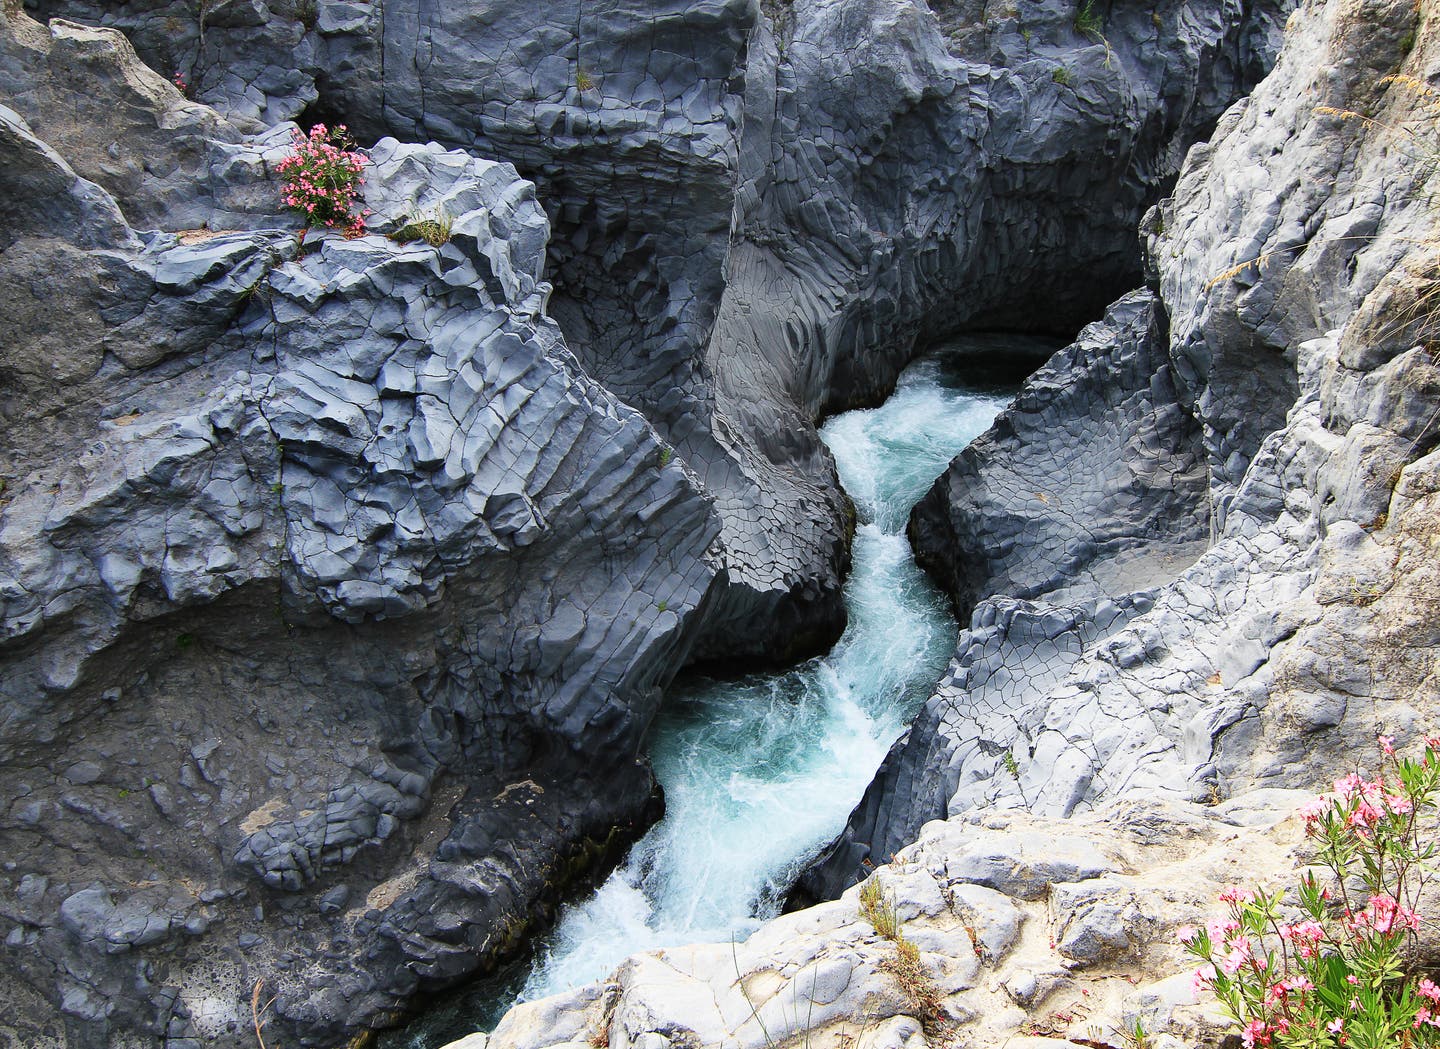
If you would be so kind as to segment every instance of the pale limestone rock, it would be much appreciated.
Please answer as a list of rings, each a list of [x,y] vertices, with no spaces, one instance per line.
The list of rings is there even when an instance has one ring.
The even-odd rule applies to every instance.
[[[550,1049],[584,1039],[628,1046],[699,1045],[757,1049],[779,1044],[828,1044],[834,1036],[850,1036],[856,1049],[941,1044],[925,1038],[925,1026],[948,1021],[959,1044],[1067,1046],[1067,1037],[1120,1043],[1138,1019],[1149,1033],[1202,1044],[1217,1032],[1213,1007],[1194,1001],[1178,929],[1219,913],[1215,897],[1229,883],[1290,875],[1304,824],[1292,814],[1299,792],[1260,791],[1220,807],[1128,799],[1068,820],[1019,813],[930,823],[916,842],[873,873],[941,999],[944,1016],[925,1016],[887,966],[897,948],[876,934],[860,911],[858,887],[836,901],[771,920],[743,943],[671,948],[637,955],[589,990],[516,1006],[492,1036],[491,1049]],[[994,879],[995,864],[952,863],[970,835],[972,856],[1026,858],[1026,877],[999,879],[1009,893],[973,881]],[[1048,839],[1057,845],[1050,865],[1040,863],[1039,845]]]

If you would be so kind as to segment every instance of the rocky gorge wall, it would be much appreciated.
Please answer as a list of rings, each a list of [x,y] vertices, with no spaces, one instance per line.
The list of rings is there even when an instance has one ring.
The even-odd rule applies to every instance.
[[[824,648],[844,626],[838,583],[848,555],[849,510],[813,426],[819,412],[872,399],[889,389],[917,339],[969,323],[1035,325],[1030,294],[1052,302],[1041,326],[1068,334],[1137,279],[1133,224],[1176,172],[1184,149],[1269,67],[1289,1],[1109,5],[1102,32],[1077,30],[1077,7],[1061,0],[1005,6],[845,0],[778,5],[768,18],[755,2],[506,4],[219,3],[195,12],[163,0],[116,5],[46,0],[35,10],[123,28],[152,67],[182,71],[200,99],[239,119],[283,119],[310,112],[345,120],[363,136],[431,140],[511,161],[537,184],[551,218],[552,311],[586,369],[657,426],[716,494],[726,575],[701,653],[783,661]]]
[[[190,203],[216,226],[266,225],[262,232],[134,232],[113,196],[76,173],[15,110],[4,108],[6,329],[26,335],[6,346],[4,406],[7,441],[0,561],[4,566],[3,766],[7,870],[6,1017],[16,1044],[108,1045],[239,1041],[250,987],[264,974],[280,1012],[322,1042],[383,1018],[425,986],[442,986],[513,946],[576,874],[654,817],[656,798],[638,743],[715,578],[716,516],[694,479],[639,416],[585,376],[545,311],[547,221],[531,186],[505,164],[387,139],[370,150],[372,229],[396,230],[415,209],[445,208],[455,219],[446,245],[326,240],[300,264],[266,173],[289,149],[287,129],[248,139],[139,64],[117,34],[58,24],[48,30],[8,12],[6,69],[36,86],[12,97],[48,129],[64,117],[53,69],[72,48],[90,64],[83,88],[128,118],[111,121],[117,182],[139,169],[158,125],[219,127],[222,133],[178,160],[218,181],[212,204]],[[140,214],[170,191],[142,176],[121,199]],[[267,211],[231,212],[258,183]]]
[[[898,0],[663,5],[263,3],[38,4],[35,21],[11,0],[0,23],[0,215],[0,323],[12,337],[0,351],[0,630],[4,867],[5,1036],[20,1045],[248,1044],[250,990],[263,978],[277,1039],[336,1045],[514,950],[566,889],[595,869],[657,811],[640,743],[667,681],[689,660],[785,661],[836,635],[851,512],[813,427],[824,412],[881,397],[919,343],[969,325],[1071,331],[1140,279],[1133,230],[1194,142],[1269,68],[1290,2],[1112,4],[1096,29],[1061,2],[919,5]],[[1005,506],[983,505],[944,542],[994,565],[965,586],[1054,586],[1109,558],[1103,615],[1080,609],[1081,632],[1149,610],[1148,586],[1244,506],[1244,459],[1266,435],[1237,425],[1230,386],[1248,388],[1234,350],[1173,352],[1163,326],[1210,258],[1185,271],[1188,289],[1125,299],[1072,355],[1095,381],[1041,401],[1051,420],[1081,415],[1124,373],[1096,448],[1148,466],[1112,537],[1045,567],[971,551],[1006,533]],[[295,118],[343,118],[367,141],[373,232],[299,257],[271,177]],[[953,794],[923,720],[889,767],[909,784],[879,798],[897,848]],[[450,219],[448,244],[396,243],[381,236],[424,214]],[[1084,548],[1086,532],[1032,512],[1016,532]],[[977,468],[1050,470],[1043,452]],[[1137,415],[1151,419],[1138,440],[1115,433]],[[1204,315],[1193,331],[1224,331],[1225,317]],[[1104,602],[1073,581],[1066,600]],[[196,102],[166,81],[180,70]]]
[[[990,432],[957,460],[911,517],[916,548],[970,619],[947,680],[889,759],[831,856],[806,879],[811,894],[831,894],[863,872],[862,861],[905,845],[926,821],[980,806],[1019,804],[1062,815],[1138,788],[1198,800],[1262,782],[1312,783],[1376,731],[1412,731],[1428,704],[1429,628],[1418,627],[1413,646],[1393,643],[1395,625],[1373,610],[1392,586],[1421,585],[1425,571],[1395,572],[1410,537],[1394,528],[1406,468],[1434,443],[1426,290],[1432,277],[1423,155],[1387,140],[1380,126],[1318,110],[1380,112],[1382,122],[1430,119],[1423,96],[1383,78],[1401,69],[1425,80],[1427,28],[1413,4],[1342,8],[1314,5],[1293,17],[1290,43],[1277,69],[1252,97],[1228,112],[1212,142],[1193,151],[1173,196],[1145,219],[1150,288],[1113,306],[1110,318],[1052,361]],[[1071,392],[1099,379],[1116,409],[1097,412],[1094,399]],[[1364,56],[1319,69],[1312,64],[1328,54]],[[1354,700],[1385,697],[1383,710]],[[1127,328],[1114,321],[1145,309]],[[1008,753],[1020,774],[1004,773]]]
[[[1225,1021],[1196,997],[1178,941],[1178,925],[1213,916],[1220,886],[1286,880],[1310,859],[1293,806],[1340,771],[1369,765],[1378,733],[1413,739],[1435,723],[1437,440],[1432,179],[1433,79],[1440,74],[1440,37],[1427,5],[1383,0],[1309,0],[1293,16],[1277,69],[1190,154],[1173,195],[1144,219],[1147,280],[1038,372],[991,431],[957,458],[910,520],[917,551],[969,618],[948,675],[880,772],[842,837],[801,883],[807,896],[835,899],[772,921],[742,945],[703,945],[636,956],[600,984],[514,1009],[494,1032],[459,1044],[471,1047],[710,1044],[1015,1045],[1037,1049],[1128,1044],[1139,1021],[1155,1046],[1225,1045]],[[936,994],[928,999],[901,978],[853,883],[864,878],[888,892]]]

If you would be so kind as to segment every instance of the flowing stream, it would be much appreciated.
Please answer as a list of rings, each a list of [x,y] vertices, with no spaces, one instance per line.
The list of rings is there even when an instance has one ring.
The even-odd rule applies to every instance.
[[[550,995],[602,978],[632,953],[657,947],[742,939],[777,912],[796,873],[844,824],[886,752],[921,704],[953,651],[956,626],[943,597],[915,566],[904,530],[910,509],[957,452],[984,431],[1009,398],[1009,388],[968,386],[960,378],[968,368],[940,355],[910,365],[892,396],[879,408],[834,416],[821,430],[858,513],[852,572],[845,589],[850,622],[832,651],[787,671],[727,681],[691,680],[672,690],[651,734],[650,753],[666,797],[667,813],[632,849],[626,862],[590,897],[566,908],[529,965],[462,997],[380,1044],[391,1049],[431,1049],[477,1028],[489,1029],[513,1002]]]

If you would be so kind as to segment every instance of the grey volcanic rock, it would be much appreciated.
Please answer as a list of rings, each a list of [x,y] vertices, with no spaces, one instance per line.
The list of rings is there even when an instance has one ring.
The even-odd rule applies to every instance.
[[[830,894],[857,878],[859,863],[930,820],[981,806],[1015,805],[1064,815],[1134,791],[1212,799],[1254,784],[1320,784],[1381,734],[1417,732],[1435,703],[1432,558],[1417,553],[1434,527],[1424,517],[1438,429],[1429,394],[1440,376],[1424,346],[1433,336],[1434,259],[1427,245],[1426,171],[1383,129],[1413,117],[1416,98],[1408,86],[1381,82],[1397,66],[1424,81],[1440,61],[1430,46],[1414,49],[1415,12],[1408,4],[1335,0],[1305,6],[1272,77],[1222,119],[1215,141],[1192,151],[1174,196],[1147,219],[1149,263],[1169,320],[1168,347],[1137,374],[1119,366],[1133,350],[1120,330],[1109,353],[1071,355],[1065,371],[1042,373],[997,428],[958,460],[913,517],[913,533],[960,602],[979,602],[950,674],[886,765],[826,863],[806,880],[811,894]],[[1156,453],[1155,426],[1168,418],[1185,438],[1172,492],[1162,472],[1148,475],[1162,499],[1144,508],[1113,477]],[[1083,396],[1067,407],[1056,385],[1094,383],[1086,363],[1095,359],[1120,391],[1155,386],[1161,404],[1106,412]],[[1078,435],[1096,451],[1059,491],[1046,488],[1045,462],[1065,460]],[[1061,512],[1053,517],[1024,510],[1026,490],[1050,493]],[[1137,521],[1153,534],[1134,554],[1110,558],[1118,534],[1132,547]],[[1035,403],[1061,407],[1049,425],[1017,427]],[[1210,532],[1208,548],[1192,564],[1198,509]],[[1325,109],[1374,112],[1381,125],[1337,116]],[[1015,446],[1002,464],[991,451],[1003,440]],[[1115,498],[1097,501],[1092,472]]]
[[[636,755],[664,683],[682,662],[715,577],[713,508],[642,417],[583,374],[545,311],[546,215],[512,167],[430,147],[377,143],[367,197],[376,230],[395,229],[417,211],[446,210],[455,220],[446,245],[311,236],[315,251],[298,261],[290,230],[186,236],[133,233],[110,195],[80,176],[13,111],[3,110],[1,271],[36,297],[8,296],[2,310],[27,338],[7,345],[3,362],[6,451],[0,500],[0,785],[6,866],[0,878],[6,1027],[18,1043],[245,1042],[250,988],[264,978],[286,1041],[330,1044],[389,1017],[419,990],[439,987],[510,952],[569,884],[656,815],[650,772]],[[279,157],[287,128],[265,139],[232,142],[234,186]]]
[[[244,1041],[250,989],[274,993],[278,1042],[337,1043],[512,951],[559,896],[657,811],[639,744],[667,679],[689,658],[792,658],[837,634],[851,514],[813,425],[825,412],[881,396],[918,342],[975,323],[1071,327],[1137,279],[1131,227],[1176,171],[1182,151],[1260,74],[1289,1],[1113,7],[1101,31],[1080,30],[1068,5],[1036,0],[990,20],[963,4],[936,11],[901,0],[813,0],[767,16],[750,0],[678,5],[262,3],[46,3],[36,10],[108,23],[35,25],[7,1],[0,30],[0,72],[13,87],[0,121],[0,209],[14,223],[0,234],[1,321],[27,336],[0,348],[0,659],[0,829],[4,829],[5,1009],[20,1042]],[[374,144],[367,196],[377,234],[428,213],[454,222],[446,245],[316,237],[304,259],[275,211],[269,173],[303,115],[341,117]],[[1071,649],[1100,643],[1089,622],[1138,615],[1148,596],[1069,594],[1071,614],[1025,625],[1025,608],[977,623],[1000,643],[1032,647],[1059,678]],[[1170,457],[1227,450],[1200,374],[1178,380],[1183,411],[1154,430]],[[1142,376],[1157,317],[1132,303],[1111,320],[1138,340],[1103,360]],[[1056,732],[1054,775],[1019,788],[1075,800],[1089,781]],[[1132,508],[1136,542],[1187,514],[1189,490]],[[979,635],[966,675],[994,680],[996,723],[1008,726],[1010,686]],[[967,788],[996,756],[987,727],[980,758],[952,766]],[[187,101],[165,80],[176,69],[221,113]],[[1116,416],[1166,392],[1132,385]],[[115,26],[128,32],[158,73],[142,70]],[[1116,549],[1077,552],[1098,565]]]
[[[871,883],[890,902],[954,1032],[946,1043],[1050,1049],[1120,1043],[1139,1023],[1160,1049],[1221,1044],[1228,1025],[1217,1009],[1196,1002],[1179,937],[1181,929],[1216,915],[1212,896],[1239,879],[1288,872],[1303,835],[1303,820],[1285,817],[1305,796],[1299,792],[1261,790],[1223,806],[1151,801],[1114,802],[1071,820],[1013,812],[972,815],[929,825],[917,840],[870,875]],[[938,1044],[935,1020],[893,971],[897,945],[877,934],[853,888],[839,899],[767,922],[742,943],[698,944],[636,954],[601,982],[512,1008],[490,1036],[472,1036],[445,1049],[576,1049],[599,1042],[636,1047],[828,1045],[864,1034],[865,1046],[910,1049]]]
[[[209,107],[187,100],[174,85],[141,62],[120,31],[55,20],[43,26],[9,5],[0,6],[0,74],[7,86],[6,104],[25,120],[35,135],[63,155],[77,173],[107,190],[128,221],[140,229],[181,229],[240,230],[273,228],[277,223],[274,183],[267,166],[280,158],[289,144],[287,127],[268,129],[247,118],[226,119]]]
[[[966,616],[982,596],[998,593],[1029,600],[1044,598],[1056,603],[1102,596],[1115,598],[1167,580],[1199,553],[1209,534],[1205,465],[1199,424],[1181,407],[1165,344],[1166,317],[1152,293],[1138,292],[1121,300],[1034,375],[989,431],[963,452],[912,513],[910,535],[920,564],[943,583],[960,613]]]
[[[822,413],[883,397],[920,340],[979,323],[1071,332],[1139,278],[1132,233],[1142,211],[1172,180],[1185,149],[1268,68],[1292,0],[1110,5],[1099,28],[1081,26],[1071,3],[1029,0],[995,12],[978,3],[915,4],[907,0],[809,0],[764,11],[752,0],[678,4],[559,5],[297,2],[212,4],[198,12],[169,0],[98,6],[91,0],[44,0],[39,11],[122,27],[156,69],[183,71],[199,97],[244,120],[314,114],[348,122],[368,137],[430,138],[509,160],[538,183],[552,219],[553,312],[586,370],[649,418],[702,478],[720,510],[727,583],[699,651],[714,660],[740,655],[782,660],[824,646],[843,626],[839,582],[848,554],[850,512],[813,425]]]
[[[194,226],[213,209],[207,188],[210,158],[220,145],[238,142],[241,136],[228,122],[207,107],[187,102],[175,87],[138,60],[121,33],[57,20],[43,27],[18,11],[0,12],[0,73],[7,85],[6,102],[27,120],[35,134],[61,153],[79,173],[107,189],[130,220],[143,228]]]
[[[911,842],[924,823],[944,816],[972,762],[994,763],[1010,751],[999,744],[1014,706],[1056,685],[1081,654],[1152,605],[1158,588],[1202,553],[1209,533],[1205,462],[1199,424],[1180,406],[1167,354],[1165,315],[1154,295],[1143,290],[1124,297],[1035,373],[989,431],[960,454],[911,514],[910,535],[919,562],[937,578],[968,622],[949,670],[903,740],[894,746],[840,838],[799,882],[799,899],[831,899],[874,862]]]

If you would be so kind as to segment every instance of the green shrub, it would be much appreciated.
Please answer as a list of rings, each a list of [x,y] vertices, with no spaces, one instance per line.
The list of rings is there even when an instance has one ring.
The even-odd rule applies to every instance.
[[[372,212],[359,206],[360,188],[364,181],[363,170],[369,160],[355,149],[345,126],[341,124],[332,130],[323,124],[315,124],[307,136],[297,129],[292,132],[292,151],[275,166],[282,179],[281,199],[286,206],[301,215],[303,224],[299,239],[302,246],[306,231],[317,224],[342,229],[347,237],[364,236],[366,217]]]
[[[894,941],[900,938],[900,923],[897,917],[893,901],[884,892],[878,879],[872,877],[862,885],[859,896],[861,916],[872,926],[877,934],[885,939]]]
[[[1231,888],[1220,894],[1229,916],[1180,934],[1189,951],[1204,964],[1193,976],[1197,990],[1210,990],[1240,1029],[1244,1046],[1374,1048],[1440,1046],[1440,989],[1417,965],[1418,930],[1433,919],[1421,913],[1421,893],[1435,867],[1436,792],[1440,790],[1440,738],[1427,738],[1421,759],[1397,758],[1391,738],[1381,736],[1382,771],[1372,780],[1353,773],[1335,782],[1335,793],[1303,806],[1307,834],[1317,845],[1316,865],[1327,871],[1324,886],[1311,870],[1301,875],[1292,894]]]
[[[1080,35],[1103,39],[1104,18],[1095,7],[1094,0],[1085,0],[1077,9],[1074,20],[1074,28]]]
[[[439,208],[433,215],[412,217],[390,236],[391,240],[400,243],[408,243],[421,240],[434,247],[442,246],[450,241],[454,222],[445,210]]]

